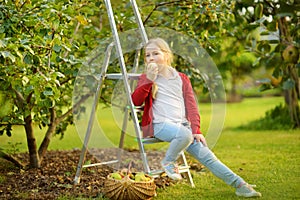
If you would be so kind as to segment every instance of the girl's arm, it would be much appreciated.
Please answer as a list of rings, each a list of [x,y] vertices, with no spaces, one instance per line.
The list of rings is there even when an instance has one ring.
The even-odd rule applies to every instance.
[[[153,82],[147,78],[145,74],[142,74],[139,78],[138,83],[136,88],[132,94],[131,96],[134,104],[136,106],[140,106],[142,105],[149,94],[150,93],[151,93]]]
[[[184,83],[183,84],[184,97],[186,113],[187,119],[190,121],[193,135],[194,134],[201,134],[200,127],[200,115],[198,109],[197,102],[196,102],[194,94],[191,83],[189,79],[186,75],[183,74]]]

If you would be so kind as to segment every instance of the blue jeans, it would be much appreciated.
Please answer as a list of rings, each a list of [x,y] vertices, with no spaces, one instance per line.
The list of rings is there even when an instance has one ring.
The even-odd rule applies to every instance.
[[[202,164],[207,168],[216,176],[221,179],[226,183],[231,186],[237,188],[241,184],[245,182],[241,177],[237,175],[218,159],[210,149],[194,139],[190,129],[189,125],[185,126],[181,124],[177,124],[168,122],[162,123],[154,123],[154,136],[162,141],[169,142],[170,144],[165,156],[161,163],[164,165],[171,162],[175,162],[179,156],[181,151],[185,150],[189,153]]]

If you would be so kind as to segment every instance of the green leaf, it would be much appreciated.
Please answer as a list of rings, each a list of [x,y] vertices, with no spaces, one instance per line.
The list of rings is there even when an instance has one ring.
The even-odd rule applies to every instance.
[[[50,33],[50,29],[42,28],[44,29],[40,29],[39,34],[42,36],[44,36],[48,34],[49,31]]]
[[[6,134],[9,138],[10,137],[12,136],[11,129],[7,127],[6,130]]]
[[[285,46],[283,44],[279,43],[278,46],[277,44],[274,50],[274,52],[278,52],[279,53],[285,49]]]
[[[46,99],[43,101],[43,105],[47,108],[49,108],[53,107],[54,104],[53,104],[52,100],[48,99]]]
[[[60,22],[59,20],[55,20],[52,22],[52,26],[54,27],[51,27],[55,30],[57,30],[59,28]]]
[[[35,54],[32,48],[27,45],[23,45],[23,47],[29,51],[32,55],[36,55]]]
[[[16,47],[12,49],[14,49],[14,50],[17,55],[17,57],[18,55],[20,59],[23,60],[23,55],[18,49],[18,47]]]
[[[52,96],[53,95],[53,91],[51,90],[47,90],[42,93],[46,96]]]
[[[31,41],[30,40],[26,38],[26,39],[19,40],[21,41],[19,42],[23,45],[24,49],[25,47],[26,49],[25,44],[27,44]]]
[[[258,50],[264,53],[266,53],[270,52],[271,48],[271,47],[267,42],[263,42],[259,44],[257,48],[258,48]]]
[[[6,47],[6,43],[2,40],[0,40],[0,48],[2,48]]]
[[[68,46],[64,45],[62,45],[69,53],[71,50]]]
[[[34,86],[32,85],[28,85],[25,90],[26,95],[27,94],[31,93],[34,89]]]
[[[32,56],[29,54],[25,55],[25,56],[23,60],[26,64],[32,64],[33,62]]]
[[[258,57],[253,63],[252,66],[255,66],[259,65],[261,58],[262,57]]]
[[[55,72],[54,74],[58,77],[64,78],[66,76],[60,72]]]
[[[40,57],[36,55],[34,55],[33,58],[33,64],[37,66],[39,66],[41,62]]]
[[[0,26],[0,33],[5,33],[6,30],[4,26]]]
[[[10,87],[10,83],[8,81],[4,81],[0,80],[0,90],[6,91],[4,90],[6,90]]]
[[[2,51],[0,52],[1,54],[4,58],[9,58],[14,64],[16,60],[14,55],[13,55],[8,51]]]
[[[62,47],[62,46],[56,44],[53,46],[53,50],[57,53],[59,53],[61,51]]]
[[[101,1],[96,1],[95,4],[96,7],[99,7],[101,5]]]

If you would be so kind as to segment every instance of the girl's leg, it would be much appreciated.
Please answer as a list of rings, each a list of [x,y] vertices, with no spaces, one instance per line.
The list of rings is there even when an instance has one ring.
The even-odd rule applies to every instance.
[[[190,130],[186,127],[180,124],[177,124],[166,122],[162,123],[160,123],[154,124],[154,136],[159,139],[166,142],[170,142],[170,145],[166,153],[165,157],[162,161],[162,165],[166,165],[170,163],[172,163],[176,161],[181,151],[185,150],[191,143],[193,141],[193,137]]]
[[[237,175],[219,160],[209,148],[205,146],[200,142],[198,142],[194,141],[187,149],[187,151],[201,163],[209,169],[213,174],[221,179],[226,183],[236,188],[238,188],[240,185],[245,183],[245,182],[241,177]]]

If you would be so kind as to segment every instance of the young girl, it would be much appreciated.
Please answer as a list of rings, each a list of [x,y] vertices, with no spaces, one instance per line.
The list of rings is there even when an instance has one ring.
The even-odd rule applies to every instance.
[[[150,39],[145,46],[145,58],[146,68],[145,73],[140,76],[137,87],[132,95],[133,102],[136,106],[140,106],[144,104],[144,111],[141,124],[143,131],[144,137],[155,137],[170,144],[165,156],[161,163],[167,175],[174,180],[179,180],[182,178],[178,171],[175,163],[181,151],[185,150],[188,152],[211,171],[215,175],[232,187],[236,188],[236,195],[246,197],[260,197],[261,193],[257,192],[239,176],[233,172],[219,160],[207,146],[206,141],[200,130],[200,117],[191,84],[189,79],[186,75],[175,70],[171,65],[173,59],[173,55],[167,43],[161,38]]]

